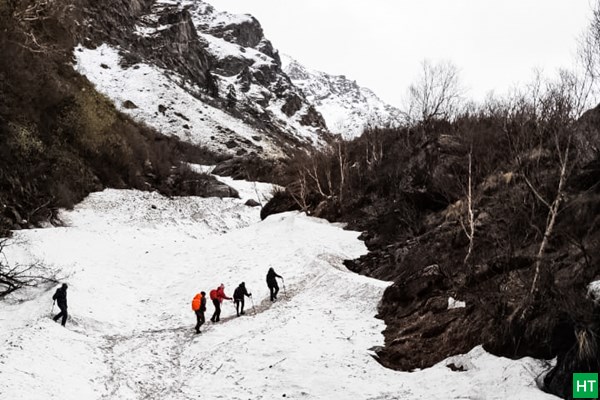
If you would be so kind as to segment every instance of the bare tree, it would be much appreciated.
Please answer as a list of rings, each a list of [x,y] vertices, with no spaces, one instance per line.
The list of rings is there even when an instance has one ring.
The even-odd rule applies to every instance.
[[[569,160],[569,156],[571,137],[569,134],[564,151],[562,154],[558,138],[556,141],[556,150],[558,154],[560,166],[559,179],[558,187],[554,198],[551,204],[542,197],[533,187],[529,181],[527,181],[528,185],[539,199],[548,207],[548,212],[546,221],[546,225],[542,240],[536,256],[534,277],[532,283],[530,291],[530,295],[534,294],[538,288],[543,260],[548,242],[553,233],[556,221],[564,196],[564,190],[568,175],[570,165]]]
[[[468,155],[468,172],[467,195],[467,211],[468,229],[464,224],[461,218],[461,225],[466,235],[469,240],[469,244],[467,252],[463,262],[466,265],[472,253],[474,247],[475,231],[475,224],[473,199],[472,186],[473,188],[472,158],[473,152],[472,143]]]
[[[408,123],[413,123],[421,121],[426,122],[437,119],[448,119],[455,115],[463,98],[464,90],[460,82],[458,68],[452,63],[447,61],[434,64],[427,60],[422,62],[422,69],[420,75],[415,82],[409,86],[408,93],[407,102],[404,113]]]
[[[6,237],[0,240],[0,299],[15,291],[24,287],[35,286],[45,283],[55,283],[59,282],[55,278],[55,273],[46,267],[39,263],[33,263],[25,265],[19,264],[10,265],[6,257],[4,251],[10,241]]]
[[[309,183],[307,177],[306,171],[304,169],[300,168],[297,172],[298,175],[296,180],[289,185],[287,189],[288,192],[296,203],[301,209],[304,212],[308,213],[308,197],[310,193]]]
[[[72,5],[52,0],[27,0],[19,2],[6,2],[7,10],[15,23],[14,30],[22,36],[21,40],[14,42],[19,46],[33,53],[48,53],[54,51],[53,47],[40,38],[40,32],[35,29],[36,23],[39,27],[44,22],[53,18],[57,18],[57,15],[64,15],[66,11],[71,9]]]
[[[339,163],[338,167],[339,167],[340,176],[339,189],[339,201],[340,205],[343,205],[343,200],[344,200],[343,196],[345,188],[346,181],[346,177],[348,172],[347,168],[348,166],[347,156],[345,153],[345,146],[342,146],[342,141],[338,141],[337,146],[337,158]]]
[[[580,83],[580,78],[572,72],[559,71],[558,80],[542,82],[540,78],[534,86],[538,88],[530,93],[532,97],[528,99],[533,106],[529,108],[530,116],[535,123],[534,141],[539,141],[535,147],[528,147],[528,151],[524,154],[518,154],[516,159],[522,177],[534,196],[547,210],[545,226],[540,231],[541,235],[541,241],[536,255],[534,273],[529,294],[531,298],[540,288],[541,278],[549,269],[543,265],[548,243],[553,234],[557,219],[565,201],[565,186],[572,169],[571,155],[575,121],[583,112],[589,92],[589,86]],[[541,173],[540,160],[544,157],[555,160],[557,168],[556,176],[558,182],[555,190],[546,186],[545,195],[540,184],[547,178],[538,179],[538,185],[533,178]]]

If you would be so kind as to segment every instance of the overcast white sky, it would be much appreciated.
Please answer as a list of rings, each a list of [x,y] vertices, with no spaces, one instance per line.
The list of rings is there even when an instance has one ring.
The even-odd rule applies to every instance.
[[[281,53],[288,54],[308,67],[334,74],[343,74],[372,89],[384,100],[399,106],[408,85],[418,73],[421,61],[426,58],[434,61],[443,59],[451,61],[461,69],[461,77],[472,98],[481,99],[490,89],[501,93],[517,83],[528,81],[534,68],[540,68],[549,73],[560,67],[570,67],[574,60],[578,38],[585,29],[591,14],[591,0],[310,0],[206,0],[220,11],[252,14],[260,21],[267,37]]]

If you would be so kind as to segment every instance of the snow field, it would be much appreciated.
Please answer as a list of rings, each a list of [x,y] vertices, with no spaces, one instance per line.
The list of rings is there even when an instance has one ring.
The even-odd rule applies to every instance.
[[[383,342],[383,322],[375,318],[377,304],[387,283],[353,274],[342,265],[343,259],[356,258],[367,251],[356,232],[342,230],[340,226],[296,213],[278,214],[260,222],[259,209],[243,206],[244,199],[165,198],[157,194],[123,190],[108,190],[92,194],[72,211],[64,212],[65,227],[16,232],[19,242],[7,250],[7,258],[24,262],[37,259],[60,270],[69,286],[68,294],[70,318],[65,329],[49,319],[54,287],[22,291],[0,304],[0,399],[268,399],[285,398],[298,399],[551,399],[536,388],[532,380],[541,370],[540,362],[530,359],[515,361],[494,357],[475,347],[468,355],[456,356],[429,369],[412,373],[401,373],[385,369],[372,358],[368,349]],[[195,319],[190,304],[195,292],[208,291],[224,282],[228,296],[242,280],[254,297],[246,300],[246,315],[236,318],[234,304],[225,300],[220,324],[209,323],[213,308],[209,300],[202,335],[193,334]],[[270,303],[264,276],[270,266],[285,278],[277,302]],[[467,372],[453,372],[445,366],[450,362],[467,367]],[[238,191],[249,183],[231,181]]]

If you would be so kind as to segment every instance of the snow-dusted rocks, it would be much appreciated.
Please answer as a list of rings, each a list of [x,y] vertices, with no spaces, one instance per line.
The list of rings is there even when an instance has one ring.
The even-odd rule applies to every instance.
[[[326,129],[323,119],[310,103],[306,99],[301,91],[291,83],[286,74],[282,71],[279,54],[265,37],[259,22],[251,15],[238,15],[217,11],[210,5],[202,1],[196,1],[189,9],[201,39],[207,44],[207,51],[214,67],[214,71],[220,82],[230,107],[250,116],[259,115],[262,120],[270,119],[285,132],[291,133],[301,140],[316,145],[322,144]]]
[[[147,0],[136,4],[105,7],[92,2],[87,9],[89,22],[82,35],[83,46],[76,49],[77,70],[86,76],[124,112],[164,133],[201,145],[221,153],[236,155],[254,154],[264,157],[276,158],[293,149],[324,145],[330,136],[321,116],[281,69],[281,63],[277,52],[265,37],[258,21],[250,16],[218,12],[204,1],[176,0]]]
[[[145,122],[164,134],[176,136],[185,141],[204,146],[214,151],[235,153],[243,148],[245,152],[264,152],[274,155],[280,154],[280,150],[276,144],[268,139],[262,140],[262,132],[254,127],[210,104],[202,94],[196,93],[189,87],[182,86],[183,79],[178,75],[150,64],[138,63],[132,67],[125,68],[121,66],[122,59],[117,49],[108,45],[102,45],[93,50],[80,47],[75,51],[76,69],[94,83],[98,90],[112,99],[117,107],[137,120]],[[228,145],[233,139],[235,146]],[[127,105],[131,103],[135,104],[135,108]]]
[[[284,70],[295,85],[301,88],[307,98],[323,116],[331,132],[342,135],[345,139],[350,139],[360,135],[366,127],[396,127],[400,125],[401,119],[401,114],[400,110],[384,102],[372,91],[341,75],[336,76],[306,68],[295,60],[288,56],[283,56],[282,61]]]
[[[595,280],[597,281],[592,281],[588,286],[587,291],[587,295],[595,302],[599,302],[600,300],[600,280]]]
[[[455,299],[453,297],[449,297],[448,300],[448,310],[461,308],[465,308],[466,306],[466,302]]]

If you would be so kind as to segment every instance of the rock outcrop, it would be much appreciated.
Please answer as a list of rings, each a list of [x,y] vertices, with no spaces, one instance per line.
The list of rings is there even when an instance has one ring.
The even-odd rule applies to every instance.
[[[87,24],[83,24],[80,40],[84,45],[94,47],[106,43],[120,48],[123,54],[122,64],[127,67],[140,62],[150,62],[162,68],[174,71],[200,87],[206,87],[209,83],[209,55],[200,41],[189,12],[181,6],[149,0],[135,0],[131,1],[88,2],[84,9],[84,13]]]
[[[198,0],[189,9],[201,39],[206,44],[214,74],[228,91],[235,93],[235,108],[245,118],[256,121],[261,127],[273,120],[272,125],[277,125],[278,119],[284,122],[283,131],[292,132],[302,140],[308,140],[316,146],[320,140],[319,135],[326,139],[328,135],[325,122],[304,95],[290,80],[282,70],[281,61],[278,52],[264,35],[261,25],[256,18],[249,15],[235,15],[224,12],[217,12],[211,5]]]

